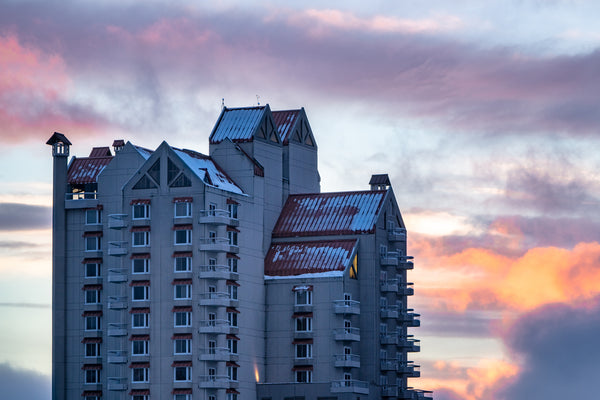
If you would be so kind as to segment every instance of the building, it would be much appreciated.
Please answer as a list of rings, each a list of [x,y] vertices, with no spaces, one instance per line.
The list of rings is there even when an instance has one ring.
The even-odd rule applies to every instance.
[[[419,369],[407,357],[420,348],[408,329],[419,325],[419,316],[407,307],[407,298],[414,293],[406,274],[414,265],[406,250],[406,230],[387,175],[372,175],[370,190],[339,193],[321,193],[317,161],[317,145],[304,109],[272,112],[269,107],[224,108],[210,136],[209,157],[191,150],[175,148],[164,142],[153,151],[116,139],[112,147],[94,147],[88,157],[69,157],[71,142],[58,132],[48,140],[54,159],[53,226],[53,399],[172,399],[176,400],[307,399],[428,399],[429,393],[410,388],[408,378],[419,377]]]

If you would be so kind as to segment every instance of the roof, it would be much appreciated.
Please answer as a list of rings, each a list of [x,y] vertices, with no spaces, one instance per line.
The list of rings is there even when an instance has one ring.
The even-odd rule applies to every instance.
[[[262,119],[265,112],[266,106],[259,106],[257,107],[231,108],[224,108],[210,136],[209,143],[218,143],[222,141],[226,138],[230,139],[234,142],[252,141],[254,134]]]
[[[273,231],[273,237],[315,236],[323,235],[374,233],[375,224],[382,203],[387,191],[383,190],[373,191],[367,191],[311,194],[289,195]]]
[[[281,139],[284,144],[288,144],[288,137],[296,123],[300,114],[301,108],[296,110],[290,110],[274,111],[272,112],[273,118],[278,130]]]
[[[173,150],[179,157],[190,169],[193,173],[207,185],[237,194],[244,194],[241,188],[208,156],[191,150],[172,148]]]
[[[111,152],[109,147],[93,147],[89,157],[105,157],[112,156]]]
[[[386,185],[391,186],[391,183],[388,174],[374,174],[373,176],[372,174],[370,181],[369,180],[369,185]]]
[[[68,184],[80,184],[93,183],[97,182],[97,177],[110,162],[113,157],[109,156],[107,157],[101,157],[73,158],[69,166],[67,177]]]
[[[357,239],[350,240],[326,241],[295,242],[289,243],[278,243],[272,244],[265,258],[265,267],[264,274],[270,276],[290,276],[313,273],[322,273],[334,271],[344,271],[351,261],[351,257],[355,252],[354,250],[357,244]]]
[[[46,143],[48,145],[52,145],[58,142],[63,143],[67,145],[71,145],[72,144],[66,137],[66,136],[61,133],[58,132],[54,132],[52,136],[50,137]]]

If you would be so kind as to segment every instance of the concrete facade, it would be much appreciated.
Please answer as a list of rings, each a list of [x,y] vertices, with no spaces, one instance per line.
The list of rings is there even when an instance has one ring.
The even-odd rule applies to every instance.
[[[118,140],[110,147],[94,148],[89,157],[68,159],[70,141],[56,132],[47,143],[53,147],[54,168],[53,227],[53,399],[167,399],[182,400],[297,399],[331,399],[426,398],[427,393],[408,389],[407,378],[419,376],[406,357],[410,351],[418,351],[418,344],[409,337],[407,328],[418,325],[418,316],[407,308],[407,296],[413,293],[405,277],[412,264],[406,256],[406,231],[389,182],[375,187],[382,197],[369,231],[287,234],[277,227],[284,215],[290,215],[288,197],[320,192],[316,143],[304,109],[285,111],[291,124],[285,136],[268,106],[223,110],[211,134],[209,156],[172,147],[166,141],[153,151]],[[307,273],[301,269],[281,276],[267,272],[268,256],[278,246],[283,248],[294,243],[308,255],[319,243],[330,244],[337,258],[331,262],[331,271]]]

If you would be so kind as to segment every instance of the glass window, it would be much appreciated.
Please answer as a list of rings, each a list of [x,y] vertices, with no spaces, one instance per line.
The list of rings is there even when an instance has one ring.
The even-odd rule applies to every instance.
[[[237,354],[238,352],[238,341],[234,339],[228,339],[227,342],[229,352],[233,354]]]
[[[100,370],[86,370],[85,373],[85,382],[86,384],[90,384],[99,383],[100,381]]]
[[[297,344],[296,347],[296,358],[312,358],[312,344]]]
[[[175,218],[180,218],[191,217],[192,215],[192,203],[190,202],[178,202],[174,204],[174,214]]]
[[[149,395],[132,395],[132,400],[149,400]]]
[[[237,300],[238,298],[238,290],[237,286],[233,285],[228,285],[228,290],[229,298],[233,300]]]
[[[238,368],[234,366],[229,366],[227,367],[228,379],[232,381],[237,381],[238,379]]]
[[[84,269],[85,267],[85,277],[88,278],[92,278],[99,277],[101,276],[100,269],[100,265],[102,264],[96,263],[86,263]]]
[[[231,245],[237,246],[238,244],[238,233],[233,231],[229,231],[228,234],[228,238],[230,246]]]
[[[101,237],[86,237],[85,240],[85,251],[97,251],[101,250]]]
[[[147,340],[135,340],[133,341],[132,342],[132,355],[148,355],[149,353],[149,341]]]
[[[145,232],[133,232],[132,235],[132,246],[135,247],[140,247],[149,246],[150,244],[150,232],[149,232],[143,231]]]
[[[140,274],[149,273],[149,259],[133,259],[132,262],[132,273],[135,274]]]
[[[148,328],[149,326],[149,313],[135,313],[137,314],[132,314],[132,328]]]
[[[175,394],[173,398],[173,400],[192,400],[192,395],[190,394]],[[211,395],[207,398],[210,400]],[[215,399],[216,400],[216,396]]]
[[[133,218],[134,220],[145,219],[150,219],[150,204],[134,204],[132,207],[132,212]]]
[[[177,245],[188,245],[192,243],[192,230],[190,229],[186,229],[184,230],[176,230],[174,233],[174,244]]]
[[[101,329],[101,317],[99,316],[89,316],[85,317],[85,330],[88,331],[96,331]]]
[[[175,339],[174,342],[174,354],[191,354],[191,339]]]
[[[100,343],[86,343],[85,346],[85,357],[99,357],[100,355]]]
[[[191,381],[192,368],[188,366],[184,367],[174,367],[174,380],[179,382],[184,381]]]
[[[174,285],[174,299],[178,300],[183,299],[191,299],[191,297],[192,285],[188,284],[183,284],[185,285]]]
[[[238,317],[237,313],[233,312],[228,312],[227,314],[229,326],[232,327],[238,327]]]
[[[238,260],[235,258],[228,258],[228,263],[229,271],[235,273],[239,272],[238,271]]]
[[[149,287],[147,286],[136,286],[132,287],[132,300],[135,301],[144,301],[149,299]]]
[[[175,272],[189,272],[191,271],[192,259],[191,257],[175,257],[174,262],[174,268]]]
[[[209,206],[208,215],[211,216],[215,216],[217,207],[218,206],[214,203],[210,203]]]
[[[238,217],[238,205],[236,204],[228,204],[228,209],[229,217],[233,219],[237,219]]]
[[[174,326],[177,327],[186,327],[191,326],[191,312],[175,312],[174,315]]]
[[[144,383],[149,382],[149,368],[132,368],[132,382],[137,383]]]
[[[296,371],[296,376],[295,376],[297,384],[298,383],[308,383],[312,382],[312,371]]]
[[[101,222],[101,210],[93,209],[89,209],[85,211],[85,224],[87,225],[91,225],[100,224]]]
[[[100,291],[98,290],[86,290],[85,292],[85,296],[84,303],[87,304],[98,304],[100,301]]]
[[[312,305],[312,291],[297,291],[296,294],[296,305]]]
[[[301,318],[296,318],[296,332],[308,332],[312,331],[312,317],[299,317]]]

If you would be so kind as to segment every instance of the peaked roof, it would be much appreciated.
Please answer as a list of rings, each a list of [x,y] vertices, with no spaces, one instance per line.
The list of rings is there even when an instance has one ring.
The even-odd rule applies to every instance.
[[[289,135],[297,122],[301,109],[294,110],[272,111],[273,118],[278,130],[281,139],[284,144],[287,144]]]
[[[111,156],[107,156],[105,157],[93,157],[77,158],[73,157],[68,169],[67,180],[69,184],[80,184],[93,183],[97,182],[97,178],[98,176],[110,162],[114,158]]]
[[[351,261],[351,257],[355,252],[355,248],[357,244],[356,238],[350,240],[279,243],[272,244],[265,258],[265,265],[264,274],[268,276],[290,276],[311,273],[321,273],[335,271],[344,271]]]
[[[289,195],[273,231],[273,237],[285,237],[374,233],[375,223],[387,191],[383,190],[375,191],[368,191]]]
[[[52,145],[58,142],[63,143],[67,145],[71,145],[72,143],[67,139],[65,135],[59,132],[54,132],[52,136],[50,137],[46,143],[48,145]]]
[[[259,106],[255,107],[231,108],[225,107],[222,112],[209,138],[210,143],[218,143],[228,138],[235,142],[251,141],[264,115],[267,106]]]
[[[244,194],[241,188],[227,175],[225,171],[208,156],[191,150],[172,148],[172,149],[194,174],[206,184],[210,186],[234,193],[239,194]]]

